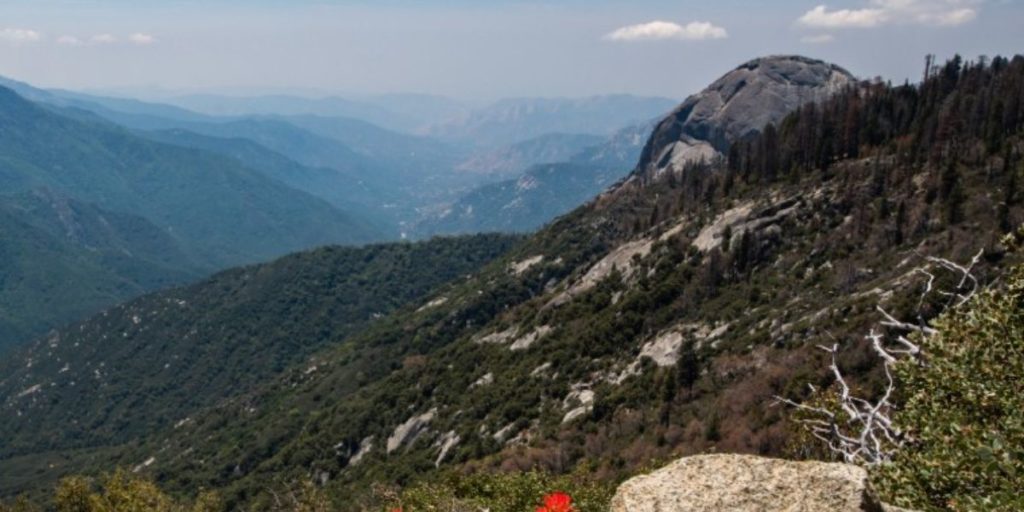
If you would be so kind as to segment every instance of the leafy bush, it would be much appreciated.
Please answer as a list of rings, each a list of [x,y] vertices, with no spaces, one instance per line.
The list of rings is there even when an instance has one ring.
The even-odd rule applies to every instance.
[[[220,494],[212,491],[201,491],[194,500],[177,500],[168,494],[152,481],[119,469],[97,482],[81,476],[66,477],[57,485],[50,506],[46,509],[58,512],[225,512],[228,508]],[[300,482],[274,496],[273,502],[267,506],[272,510],[282,512],[329,512],[335,509],[321,489],[310,482]],[[43,512],[41,508],[35,503],[23,497],[8,505],[0,502],[0,512]]]
[[[1024,374],[1024,267],[1017,267],[1009,276],[1004,286],[978,295],[969,307],[951,312],[936,322],[939,334],[924,341],[925,364],[904,361],[895,369],[901,386],[907,393],[905,407],[895,419],[912,437],[913,443],[897,455],[892,464],[881,466],[875,476],[881,493],[896,505],[928,510],[1024,510],[1024,384],[1021,379]]]
[[[202,492],[195,501],[190,503],[178,502],[166,494],[158,487],[150,481],[136,477],[122,470],[118,470],[104,479],[101,486],[94,486],[92,482],[82,477],[70,477],[61,481],[56,490],[54,500],[55,509],[59,512],[223,512],[224,505],[215,493]]]
[[[9,505],[4,503],[0,502],[0,512],[40,512],[40,509],[34,504],[24,497],[20,497]]]

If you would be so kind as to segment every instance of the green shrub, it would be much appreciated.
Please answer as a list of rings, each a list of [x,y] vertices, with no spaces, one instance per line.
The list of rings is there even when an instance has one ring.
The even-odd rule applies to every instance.
[[[216,494],[202,491],[193,503],[178,502],[165,493],[151,481],[137,477],[122,470],[118,470],[104,479],[101,485],[97,486],[87,479],[80,477],[70,477],[61,481],[56,490],[54,497],[54,507],[59,512],[222,512],[225,506]],[[1,506],[0,512],[6,512]]]
[[[980,294],[966,307],[947,313],[935,323],[939,334],[924,341],[922,348],[927,357],[924,364],[908,361],[896,365],[896,376],[905,395],[905,405],[894,419],[911,437],[911,443],[897,455],[892,463],[879,468],[874,476],[881,493],[893,504],[925,510],[1024,510],[1024,267],[1017,267],[1003,285]]]
[[[19,497],[12,503],[8,505],[0,502],[0,512],[39,512],[42,510],[36,506],[24,497]]]

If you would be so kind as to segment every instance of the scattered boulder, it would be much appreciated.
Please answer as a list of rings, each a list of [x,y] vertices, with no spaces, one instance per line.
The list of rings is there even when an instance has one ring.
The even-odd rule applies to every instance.
[[[386,450],[388,454],[405,445],[413,442],[426,430],[430,423],[435,417],[437,413],[437,408],[434,408],[429,411],[419,415],[410,418],[402,424],[396,427],[391,436],[387,439]]]
[[[539,326],[528,334],[516,340],[510,345],[509,349],[513,351],[518,351],[525,350],[532,346],[535,343],[549,334],[553,329],[552,327],[546,325],[542,326]]]
[[[744,455],[716,454],[685,457],[660,470],[628,480],[619,487],[611,505],[611,512],[820,512],[882,512],[895,509],[884,507],[871,492],[866,471],[861,467],[845,464],[808,461],[791,461]]]

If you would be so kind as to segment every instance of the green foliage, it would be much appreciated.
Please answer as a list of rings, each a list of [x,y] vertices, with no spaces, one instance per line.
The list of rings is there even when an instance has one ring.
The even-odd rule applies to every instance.
[[[6,414],[0,425],[0,437],[5,439],[0,458],[29,451],[113,444],[187,418],[197,409],[250,390],[314,353],[372,324],[379,317],[421,299],[441,285],[479,268],[512,247],[520,238],[501,235],[480,235],[471,237],[441,238],[429,242],[374,245],[358,248],[329,247],[289,256],[274,262],[223,272],[201,283],[139,298],[40,341],[27,352],[0,362],[5,379],[0,384],[0,395],[12,400],[6,407],[20,407],[24,415]],[[45,391],[46,401],[35,402],[31,396],[18,397],[20,390],[30,387],[42,374],[55,376]],[[101,381],[100,389],[75,383]],[[300,373],[317,363],[306,363]],[[116,342],[106,342],[113,332]]]
[[[202,492],[194,502],[178,502],[164,492],[152,482],[132,475],[123,470],[119,469],[104,478],[99,486],[81,477],[68,477],[60,482],[55,492],[53,503],[57,512],[224,512],[224,506],[215,493]]]
[[[112,473],[95,480],[77,476],[66,477],[57,484],[50,500],[48,510],[59,512],[224,512],[228,510],[218,493],[204,490],[191,500],[179,500],[167,493],[152,481],[118,468]],[[298,485],[276,497],[274,510],[280,512],[328,512],[335,510],[323,492],[310,483]],[[0,503],[0,512],[42,512],[42,508],[22,497],[10,504]]]
[[[88,316],[119,301],[198,276],[199,268],[190,262],[175,239],[143,218],[104,210],[75,200],[51,190],[38,190],[29,193],[0,197],[0,256],[4,260],[0,272],[0,351],[21,342],[26,342],[54,327]]]
[[[1024,394],[1021,378],[1024,373],[1024,267],[1016,267],[999,286],[976,297],[965,307],[949,313],[935,323],[939,334],[923,341],[921,347],[927,358],[924,364],[907,361],[895,367],[899,385],[905,394],[905,405],[893,419],[911,435],[912,443],[896,456],[892,464],[880,468],[875,477],[882,491],[894,504],[925,510],[1024,510]]]
[[[0,512],[41,512],[40,508],[24,497],[18,497],[10,504],[6,504],[0,501]]]
[[[380,510],[400,509],[404,512],[474,512],[485,509],[494,512],[518,512],[534,510],[542,503],[544,496],[554,492],[563,492],[571,496],[574,508],[578,512],[603,512],[607,510],[614,491],[614,485],[598,483],[581,476],[569,475],[558,476],[533,471],[520,473],[485,473],[463,474],[450,473],[433,481],[420,483],[396,493],[379,492]]]

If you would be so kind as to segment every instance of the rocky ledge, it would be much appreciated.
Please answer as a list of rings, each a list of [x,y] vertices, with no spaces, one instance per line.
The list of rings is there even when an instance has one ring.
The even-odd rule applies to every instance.
[[[853,465],[807,461],[789,461],[752,456],[719,454],[694,456],[681,459],[658,471],[630,479],[619,487],[611,505],[612,512],[839,512],[901,512],[901,509],[882,504],[871,490],[865,469]]]

